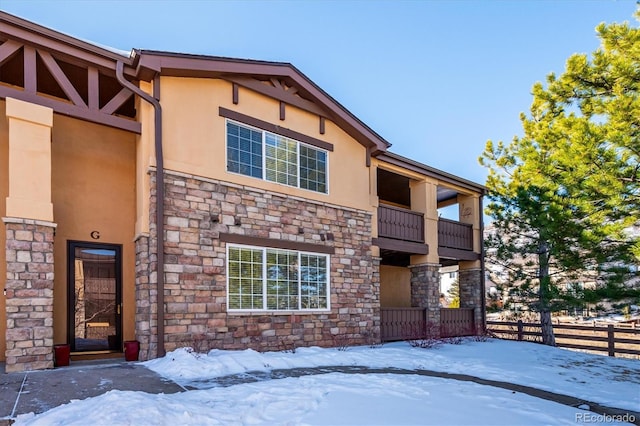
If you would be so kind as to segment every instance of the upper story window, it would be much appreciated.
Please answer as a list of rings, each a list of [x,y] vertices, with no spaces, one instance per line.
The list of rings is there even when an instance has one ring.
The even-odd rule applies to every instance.
[[[237,173],[286,185],[323,193],[328,193],[327,178],[327,152],[322,150],[286,137],[240,124],[227,120],[227,171]]]

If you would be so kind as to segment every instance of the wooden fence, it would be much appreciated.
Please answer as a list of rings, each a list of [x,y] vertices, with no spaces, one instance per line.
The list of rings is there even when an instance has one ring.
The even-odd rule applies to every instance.
[[[440,308],[440,320],[441,328],[440,333],[441,337],[446,337],[467,336],[475,334],[474,313],[474,309],[470,308]]]
[[[440,324],[429,324],[427,317],[427,310],[424,308],[381,308],[381,341],[395,341],[404,340],[414,337],[418,334],[423,333],[431,336],[436,334],[440,337],[451,337],[472,335],[475,334],[474,317],[474,310],[470,309],[440,308]]]
[[[610,324],[606,326],[567,324],[554,324],[553,328],[557,346],[572,349],[599,352],[604,352],[613,357],[620,353],[623,357],[640,358],[640,329],[615,326]],[[487,330],[501,338],[523,341],[541,342],[541,324],[519,321],[515,322],[487,321]]]

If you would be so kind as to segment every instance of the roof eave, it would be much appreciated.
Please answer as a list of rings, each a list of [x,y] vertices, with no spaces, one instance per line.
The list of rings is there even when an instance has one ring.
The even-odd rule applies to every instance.
[[[479,193],[482,195],[486,194],[487,190],[485,186],[441,170],[416,161],[388,151],[374,156],[377,158],[377,159],[415,172],[436,178],[441,181],[456,185]]]
[[[28,44],[48,49],[59,53],[66,57],[91,63],[106,69],[115,69],[115,62],[121,61],[126,65],[131,65],[133,61],[131,55],[124,55],[111,50],[43,26],[5,12],[0,11],[0,38],[18,40]],[[130,76],[134,76],[133,68],[127,67],[125,73]]]

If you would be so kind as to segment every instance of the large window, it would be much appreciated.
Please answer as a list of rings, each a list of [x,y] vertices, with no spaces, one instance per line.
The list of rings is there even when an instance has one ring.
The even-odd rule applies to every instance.
[[[289,138],[258,129],[253,128],[227,120],[227,167],[228,171],[317,192],[327,193],[327,152]]]
[[[329,306],[328,268],[329,262],[328,255],[287,250],[228,245],[227,262],[227,282],[228,310],[261,310],[274,311],[327,310]]]

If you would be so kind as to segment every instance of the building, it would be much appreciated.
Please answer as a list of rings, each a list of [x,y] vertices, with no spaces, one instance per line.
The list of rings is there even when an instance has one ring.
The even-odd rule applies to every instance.
[[[8,372],[52,367],[53,344],[69,344],[73,353],[101,355],[121,351],[124,340],[139,340],[141,359],[155,358],[177,347],[204,340],[211,348],[273,350],[302,345],[330,346],[345,340],[355,344],[381,340],[388,308],[412,308],[438,323],[438,268],[443,264],[459,264],[462,306],[470,310],[475,329],[484,328],[482,289],[481,209],[484,187],[389,152],[389,144],[290,64],[140,50],[125,54],[82,41],[5,13],[0,13],[0,244],[0,275],[7,277],[0,303],[0,355]],[[459,221],[438,220],[438,208],[459,205]]]

